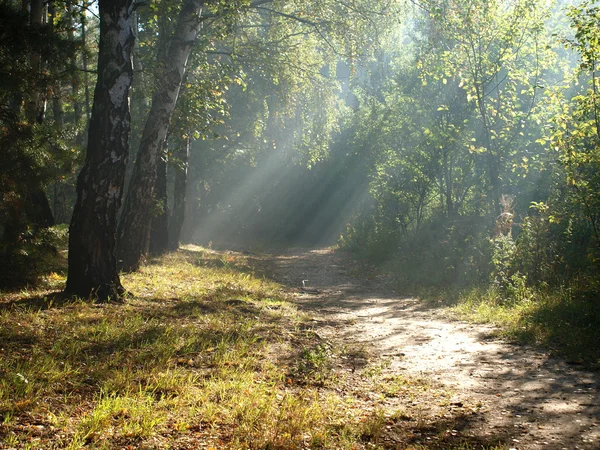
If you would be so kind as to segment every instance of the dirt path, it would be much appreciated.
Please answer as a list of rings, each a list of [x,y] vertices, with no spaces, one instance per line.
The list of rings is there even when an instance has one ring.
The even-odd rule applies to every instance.
[[[453,409],[471,408],[476,417],[460,432],[481,435],[500,436],[511,449],[600,449],[600,374],[582,371],[533,348],[513,345],[493,338],[492,328],[453,321],[444,316],[442,311],[423,304],[412,298],[403,298],[386,288],[383,280],[360,273],[347,258],[328,249],[297,249],[266,257],[267,271],[273,278],[294,290],[298,305],[314,317],[316,330],[328,338],[354,345],[363,343],[381,357],[390,360],[385,370],[391,373],[429,380],[432,385],[441,386],[453,394],[449,404]],[[300,292],[303,279],[306,285],[319,290],[318,294]]]

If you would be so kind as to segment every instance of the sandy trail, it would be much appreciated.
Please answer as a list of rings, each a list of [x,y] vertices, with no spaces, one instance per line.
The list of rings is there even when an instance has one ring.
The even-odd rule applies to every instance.
[[[376,277],[371,279],[358,271],[347,256],[325,249],[295,249],[265,257],[268,273],[276,280],[294,289],[298,305],[314,317],[317,330],[322,335],[354,345],[366,345],[382,357],[389,358],[388,372],[427,379],[437,386],[443,386],[452,392],[455,405],[478,404],[477,421],[469,426],[480,435],[501,436],[510,447],[516,449],[600,449],[600,374],[581,370],[531,347],[513,345],[494,338],[490,327],[457,322],[445,317],[441,310],[433,308],[414,299],[400,297],[385,287],[385,283]],[[321,291],[318,295],[299,292],[303,280],[309,280],[306,284]]]

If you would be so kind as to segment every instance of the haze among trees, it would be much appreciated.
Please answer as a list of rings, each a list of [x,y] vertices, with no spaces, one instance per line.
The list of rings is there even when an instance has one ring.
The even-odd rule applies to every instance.
[[[230,367],[251,367],[250,359],[236,365],[224,356],[228,345],[247,358],[256,331],[248,311],[233,309],[243,294],[268,303],[268,310],[285,310],[282,293],[232,257],[215,258],[210,249],[251,253],[298,247],[332,247],[357,264],[356,276],[371,279],[382,272],[397,294],[450,303],[465,319],[493,321],[513,338],[545,345],[579,364],[600,368],[600,71],[600,5],[591,0],[177,0],[0,0],[0,322],[0,338],[15,345],[10,368],[0,372],[0,438],[11,421],[47,392],[28,379],[57,370],[51,363],[27,375],[21,352],[38,345],[20,335],[23,322],[33,334],[60,326],[34,327],[46,319],[39,314],[26,323],[18,306],[37,294],[41,312],[56,300],[79,302],[60,325],[73,344],[67,358],[75,367],[87,350],[75,349],[80,325],[103,323],[133,330],[115,341],[144,346],[155,341],[165,345],[143,356],[156,363],[147,374],[121,376],[86,363],[55,379],[78,379],[75,394],[85,400],[95,376],[104,379],[99,399],[117,401],[109,393],[149,388],[144,405],[169,397],[183,381],[175,375],[162,395],[163,364],[196,365],[184,350],[209,355],[228,378]],[[284,387],[308,374],[323,385],[318,364],[331,350],[314,342],[295,372],[271,374]],[[156,288],[157,280],[174,283],[173,292],[189,283],[204,296],[200,304],[157,309],[184,296]],[[70,434],[71,449],[88,444],[99,436],[90,421]],[[330,441],[311,438],[315,448],[347,448],[343,432]],[[187,330],[206,318],[206,341],[191,342]],[[288,431],[277,449],[303,439]],[[334,415],[333,402],[314,423]],[[292,318],[273,333],[282,336],[284,328],[301,320]],[[130,320],[125,318],[130,306],[143,311]],[[258,440],[257,418],[248,436]],[[163,327],[177,313],[181,324]],[[108,328],[90,332],[94,336],[109,336]],[[214,270],[232,267],[223,280]],[[351,436],[369,435],[365,424]],[[154,283],[156,297],[143,294]],[[189,288],[185,300],[201,295]],[[60,352],[53,347],[35,354]]]
[[[508,299],[515,289],[555,289],[569,287],[586,297],[596,295],[599,252],[598,112],[597,107],[598,9],[591,1],[572,4],[538,1],[339,2],[203,1],[164,2],[100,1],[2,2],[2,141],[5,152],[1,178],[3,200],[1,209],[3,284],[34,280],[31,263],[52,249],[53,223],[70,223],[67,293],[116,300],[124,294],[117,272],[137,270],[148,255],[175,249],[180,241],[248,246],[337,244],[379,264],[386,263],[406,286],[489,286]]]

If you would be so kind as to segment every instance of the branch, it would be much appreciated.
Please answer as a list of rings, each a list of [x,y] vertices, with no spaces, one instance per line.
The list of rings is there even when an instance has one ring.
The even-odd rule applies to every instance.
[[[364,14],[385,16],[386,14],[385,12],[366,9],[362,10],[345,2],[340,0],[336,0],[336,4],[337,3],[341,5],[350,10],[360,14]],[[415,3],[414,1],[411,3]]]
[[[312,26],[316,26],[318,25],[314,22],[310,21],[297,16],[285,13],[273,10],[273,9],[261,7],[255,7],[255,9],[266,11],[274,14],[277,15],[306,24]]]
[[[270,3],[274,0],[254,0],[250,5],[244,8],[245,9],[257,8],[264,4]],[[222,17],[218,14],[206,14],[202,13],[201,18],[203,20],[210,18],[215,18]]]

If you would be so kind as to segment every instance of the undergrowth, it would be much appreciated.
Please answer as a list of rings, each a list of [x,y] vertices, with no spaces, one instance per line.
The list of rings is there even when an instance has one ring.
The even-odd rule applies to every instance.
[[[600,327],[600,305],[596,299],[582,295],[581,289],[558,287],[531,288],[517,282],[510,293],[495,287],[475,288],[452,294],[445,294],[454,305],[450,311],[463,319],[477,322],[490,323],[499,326],[499,333],[505,337],[523,343],[538,344],[550,349],[556,354],[566,358],[568,362],[583,365],[595,369],[600,369],[600,336],[597,331]]]

